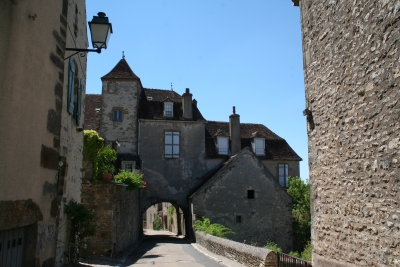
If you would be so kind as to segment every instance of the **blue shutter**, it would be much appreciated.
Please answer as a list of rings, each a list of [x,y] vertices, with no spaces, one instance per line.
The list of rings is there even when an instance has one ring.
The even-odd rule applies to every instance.
[[[79,85],[77,99],[77,106],[76,121],[76,125],[79,126],[80,124],[81,112],[82,108],[82,101],[83,87],[83,83],[81,78],[79,81]]]
[[[72,59],[70,57],[69,62],[69,66],[68,85],[68,90],[67,105],[67,109],[70,114],[73,114],[74,112],[74,82],[76,69],[75,71],[75,65]]]

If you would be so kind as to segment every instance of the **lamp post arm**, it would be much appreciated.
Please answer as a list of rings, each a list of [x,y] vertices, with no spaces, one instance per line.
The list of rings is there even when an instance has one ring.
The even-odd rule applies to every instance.
[[[64,59],[64,60],[68,59],[73,56],[77,54],[77,53],[84,52],[94,52],[101,53],[101,48],[93,49],[87,49],[71,48],[65,48],[66,51],[76,51],[76,52],[65,58]],[[85,53],[80,54],[81,57],[84,57],[85,55]]]

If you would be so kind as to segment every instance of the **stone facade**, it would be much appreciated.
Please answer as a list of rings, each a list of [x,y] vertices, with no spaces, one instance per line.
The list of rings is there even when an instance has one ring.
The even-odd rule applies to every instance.
[[[262,146],[258,146],[259,151],[257,157],[277,173],[279,164],[286,164],[286,175],[299,176],[298,164],[301,159],[290,147],[286,141],[261,124],[240,123],[240,116],[234,113],[230,117],[230,122],[214,122],[205,120],[197,107],[197,103],[188,87],[181,95],[172,90],[166,90],[142,88],[141,81],[130,68],[126,61],[123,57],[110,72],[102,77],[103,85],[102,95],[89,95],[86,105],[93,110],[85,110],[87,125],[96,129],[99,124],[100,135],[106,139],[118,153],[116,165],[117,170],[126,168],[125,162],[129,162],[129,167],[140,168],[146,182],[146,188],[142,190],[141,209],[141,214],[157,203],[168,202],[181,210],[184,218],[177,218],[177,223],[184,221],[185,225],[177,225],[178,234],[182,234],[185,230],[191,236],[191,215],[188,197],[208,181],[229,158],[240,152],[243,148],[255,146],[255,140],[262,141]],[[217,141],[221,136],[225,140],[225,153],[219,153]],[[97,114],[94,110],[95,106],[101,96],[101,109]],[[146,214],[146,224],[151,226],[150,218]],[[285,220],[289,229],[292,223]],[[275,184],[279,177],[275,177]],[[290,247],[285,243],[285,248]],[[277,189],[273,186],[271,190]]]
[[[300,5],[303,40],[304,66],[308,126],[309,158],[311,189],[313,260],[314,266],[400,266],[400,208],[399,204],[400,154],[400,86],[400,51],[399,47],[400,33],[400,1],[392,0],[341,1],[337,0],[325,1],[300,0],[293,3]]]
[[[194,219],[204,217],[209,218],[212,223],[219,223],[231,229],[235,234],[229,236],[230,239],[239,242],[257,242],[261,245],[265,245],[268,240],[274,241],[284,252],[289,253],[292,249],[292,199],[278,183],[268,170],[249,148],[245,148],[239,154],[234,157],[222,168],[203,186],[199,189],[190,197],[192,209]]]
[[[139,241],[142,231],[141,217],[139,209],[140,201],[140,190],[129,191],[123,186],[107,182],[100,182],[98,183],[84,183],[82,189],[82,203],[95,212],[96,220],[96,236],[89,238],[89,251],[94,255],[113,256],[125,250]]]
[[[70,54],[64,48],[77,46],[84,49],[88,46],[86,28],[86,8],[84,2],[75,0],[51,1],[28,1],[6,0],[0,2],[0,121],[3,126],[0,130],[0,167],[3,177],[0,181],[0,233],[10,234],[20,230],[24,231],[20,244],[24,247],[23,262],[24,266],[53,266],[61,260],[64,250],[63,245],[57,250],[58,245],[66,243],[66,230],[64,226],[63,200],[74,199],[80,202],[80,187],[82,159],[82,146],[83,134],[77,130],[76,116],[77,112],[83,122],[83,115],[75,110],[73,116],[67,112],[68,71],[69,63],[63,59]],[[81,82],[83,92],[80,98],[74,98],[75,107],[81,104],[84,93],[86,66],[86,58],[82,58],[77,55],[71,58],[77,65],[74,81]]]

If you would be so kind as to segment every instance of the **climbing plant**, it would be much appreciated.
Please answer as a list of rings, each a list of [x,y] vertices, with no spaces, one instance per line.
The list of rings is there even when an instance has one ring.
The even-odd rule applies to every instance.
[[[84,130],[84,146],[83,153],[84,157],[90,160],[93,164],[93,178],[96,180],[100,180],[103,173],[108,173],[113,174],[114,170],[114,166],[113,162],[117,159],[117,155],[116,151],[112,149],[108,146],[104,146],[104,139],[100,137],[96,131],[92,130]]]
[[[169,219],[171,225],[173,222],[173,214],[175,210],[174,206],[169,206],[168,209]]]
[[[70,200],[65,206],[65,213],[67,214],[67,218],[69,229],[69,241],[67,244],[67,249],[65,253],[67,258],[68,262],[74,266],[77,265],[80,257],[84,256],[87,248],[87,242],[86,238],[95,235],[96,230],[95,217],[94,213],[92,212],[82,204],[78,203],[74,200]]]

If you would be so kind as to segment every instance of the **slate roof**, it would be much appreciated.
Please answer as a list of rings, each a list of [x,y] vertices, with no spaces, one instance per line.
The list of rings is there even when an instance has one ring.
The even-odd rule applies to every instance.
[[[133,72],[124,58],[122,58],[112,70],[107,74],[100,78],[103,80],[104,79],[133,79],[140,80],[140,78]]]
[[[101,95],[97,94],[86,94],[84,102],[85,106],[84,113],[84,129],[87,130],[94,130],[98,131],[99,130],[100,122],[100,111],[96,111],[96,108],[101,108]]]
[[[182,98],[179,94],[172,90],[152,89],[144,88],[142,92],[140,100],[139,115],[139,119],[165,120],[183,120]],[[164,101],[170,102],[174,102],[173,109],[173,114],[174,116],[170,118],[164,117]],[[206,121],[202,115],[198,109],[196,103],[192,103],[193,117],[192,121]]]
[[[249,146],[251,149],[251,139],[255,137],[260,137],[265,139],[265,156],[258,156],[258,158],[268,160],[289,160],[300,161],[302,160],[283,138],[280,137],[265,126],[261,124],[245,123],[240,123],[241,150]],[[206,154],[208,158],[215,158],[228,157],[225,155],[219,155],[217,152],[217,148],[215,142],[215,138],[218,136],[228,136],[224,133],[229,133],[229,123],[227,122],[208,121],[205,128],[206,128]]]

